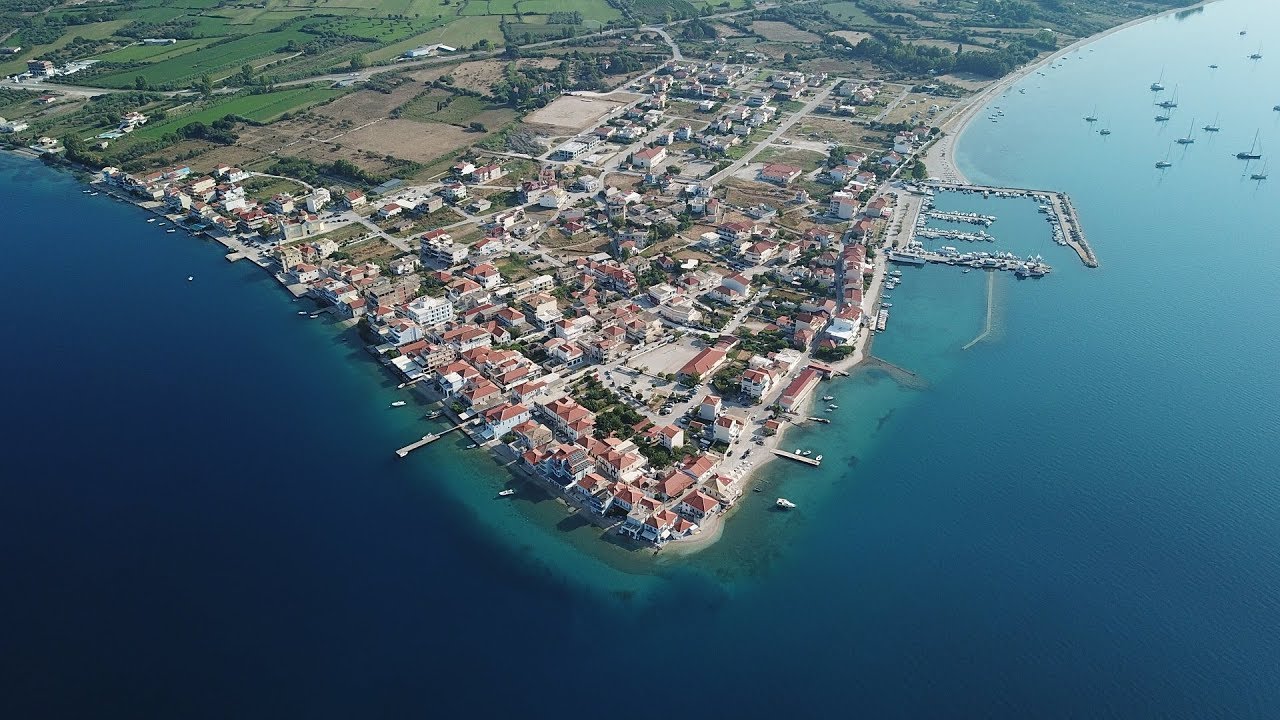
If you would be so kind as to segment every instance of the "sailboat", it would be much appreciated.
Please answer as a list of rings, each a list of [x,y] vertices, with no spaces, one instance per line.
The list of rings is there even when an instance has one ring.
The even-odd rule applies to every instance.
[[[1162,82],[1164,69],[1162,68],[1160,75],[1157,81],[1152,83],[1150,86],[1150,90],[1156,92],[1163,91],[1165,88]]]
[[[1248,56],[1251,60],[1258,60],[1262,59],[1262,49],[1260,45],[1258,50],[1254,53]]]
[[[1217,123],[1218,116],[1216,114],[1214,122],[1203,127],[1203,130],[1207,132],[1219,132],[1220,128]]]
[[[1093,111],[1093,112],[1083,118],[1085,121],[1091,123],[1095,122],[1099,119],[1096,115],[1096,104]]]
[[[1113,132],[1109,128],[1105,127],[1098,131],[1100,136],[1108,136]]]
[[[1194,118],[1189,128],[1187,136],[1182,138],[1178,138],[1175,142],[1182,145],[1187,145],[1192,144],[1196,141],[1192,135],[1194,128]]]
[[[1261,159],[1261,154],[1257,149],[1258,139],[1258,133],[1256,130],[1254,139],[1249,150],[1240,152],[1236,154],[1236,158],[1246,160]]]
[[[1265,162],[1261,171],[1251,174],[1250,179],[1259,181],[1267,179],[1267,165]]]
[[[1156,104],[1159,106],[1166,109],[1170,109],[1178,107],[1178,89],[1175,85],[1175,88],[1172,99],[1168,99]]]
[[[1155,168],[1159,169],[1163,169],[1171,167],[1172,163],[1168,159],[1168,153],[1166,153],[1165,159],[1155,163]]]
[[[1160,114],[1155,116],[1155,122],[1165,122],[1171,119],[1169,115]]]

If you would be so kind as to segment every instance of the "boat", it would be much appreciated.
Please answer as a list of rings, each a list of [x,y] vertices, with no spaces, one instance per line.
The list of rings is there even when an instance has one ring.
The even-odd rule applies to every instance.
[[[1170,117],[1166,115],[1158,115],[1154,117],[1156,122],[1165,122],[1170,120]]]
[[[1218,126],[1217,121],[1218,116],[1216,114],[1214,122],[1203,127],[1202,129],[1207,132],[1216,132],[1220,131],[1220,127]]]
[[[1216,64],[1211,64],[1210,63],[1209,68],[1213,69],[1217,69],[1219,66]]]
[[[474,443],[472,443],[467,446],[467,449],[474,449],[478,447],[478,445]]]
[[[891,308],[893,306],[892,303],[887,302],[883,302],[882,304],[881,302],[881,307],[887,308]]]
[[[1098,118],[1096,115],[1096,105],[1094,111],[1088,115],[1084,117],[1084,120],[1089,123],[1097,122]]]
[[[822,461],[823,457],[821,454],[815,457],[815,461],[820,462]]]
[[[1280,104],[1278,104],[1273,106],[1273,111],[1280,111]]]
[[[308,313],[305,311],[298,311],[297,314],[300,315],[305,315]]]
[[[1178,91],[1176,86],[1173,97],[1164,101],[1157,103],[1158,106],[1166,109],[1170,109],[1178,107]]]
[[[1267,166],[1264,162],[1264,165],[1261,171],[1251,174],[1250,179],[1259,181],[1267,179]]]
[[[830,404],[828,407],[831,409],[836,410],[834,409],[839,409],[839,405],[837,404]]]
[[[92,192],[91,191],[90,196],[97,196],[101,193],[97,192]]]
[[[1257,146],[1258,138],[1258,133],[1256,130],[1254,139],[1249,150],[1240,152],[1235,155],[1239,159],[1252,160],[1261,158],[1261,154],[1258,150]]]
[[[168,233],[174,233],[177,231],[174,229],[169,229],[165,231]]]
[[[1168,159],[1168,153],[1167,151],[1165,159],[1161,160],[1154,164],[1157,169],[1163,169],[1171,167],[1172,163]]]
[[[969,268],[965,268],[967,269],[962,270],[962,274],[966,274],[972,271],[971,270],[970,268]]]
[[[804,450],[801,454],[806,457],[810,456],[812,455],[812,451],[808,450]]]
[[[1247,30],[1243,29],[1239,31],[1238,35],[1243,36],[1247,34]]]
[[[833,412],[833,408],[829,407],[824,409],[824,412],[831,413],[829,412]]]
[[[1258,60],[1262,59],[1262,49],[1260,45],[1259,48],[1255,53],[1248,55],[1249,59],[1254,60]]]
[[[408,402],[401,400],[391,402],[390,407],[400,407],[405,406]]]
[[[194,280],[194,277],[189,275],[187,278],[187,281],[190,282]]]
[[[776,506],[783,509],[793,509],[797,507],[796,504],[784,498],[778,498],[776,501]]]
[[[834,399],[834,396],[827,395],[820,398],[824,401],[830,401]]]
[[[436,419],[443,415],[441,411],[437,410],[430,413],[425,417],[428,419]]]
[[[506,489],[499,492],[498,495],[500,497],[508,497],[515,494],[516,491],[513,489]]]
[[[156,222],[156,219],[154,218],[150,218],[145,221],[148,223],[152,223]]]
[[[1158,80],[1154,82],[1149,86],[1151,91],[1156,92],[1163,91],[1166,87],[1162,84],[1163,74],[1163,68]]]
[[[1188,135],[1182,138],[1179,138],[1175,141],[1177,144],[1186,145],[1192,144],[1196,141],[1192,135],[1194,128],[1194,118],[1190,127],[1189,128]]]

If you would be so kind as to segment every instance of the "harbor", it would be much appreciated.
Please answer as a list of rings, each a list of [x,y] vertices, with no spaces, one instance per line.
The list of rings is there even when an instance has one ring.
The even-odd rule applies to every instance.
[[[1003,187],[931,181],[926,186],[935,191],[946,191],[1002,198],[1027,198],[1039,203],[1050,224],[1054,226],[1054,239],[1058,243],[1072,248],[1086,267],[1096,268],[1100,264],[1087,239],[1077,211],[1066,192],[1021,188]],[[975,213],[941,213],[950,216],[963,216],[967,218],[990,217]],[[928,217],[935,217],[937,211],[927,210]],[[930,228],[930,232],[945,232],[953,234],[958,231],[937,231]],[[927,235],[917,232],[923,237],[943,237],[940,235]],[[931,207],[931,200],[927,199],[925,204]],[[957,221],[950,217],[941,219]],[[973,222],[970,218],[961,222]]]

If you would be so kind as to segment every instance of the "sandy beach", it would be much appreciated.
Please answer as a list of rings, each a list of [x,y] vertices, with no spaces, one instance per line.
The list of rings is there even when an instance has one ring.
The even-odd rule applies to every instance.
[[[974,95],[951,108],[951,113],[938,125],[943,131],[943,137],[935,142],[923,159],[929,175],[950,182],[968,184],[969,180],[959,169],[955,162],[955,155],[959,139],[968,125],[991,98],[999,96],[1022,79],[1065,56],[1108,36],[1142,23],[1176,13],[1207,5],[1216,0],[1206,0],[1191,6],[1171,9],[1138,18],[1076,41],[997,80]]]

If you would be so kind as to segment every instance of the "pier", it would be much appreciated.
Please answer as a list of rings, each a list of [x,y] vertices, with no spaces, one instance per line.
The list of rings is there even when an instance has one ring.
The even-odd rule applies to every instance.
[[[929,263],[968,267],[974,269],[1011,271],[1022,277],[1041,277],[1052,270],[1051,266],[1041,261],[1022,260],[1008,252],[1002,256],[986,253],[974,254],[947,254],[931,251],[921,247],[912,247],[908,250],[891,252],[886,256],[890,263],[920,266]]]
[[[915,233],[918,236],[933,239],[938,239],[957,240],[969,242],[994,242],[995,237],[982,231],[976,233],[954,230],[931,228],[918,228]]]
[[[830,424],[831,420],[827,418],[818,417],[814,416],[810,416],[806,419],[816,422],[826,424]]]
[[[964,345],[962,350],[967,350],[990,335],[993,325],[994,291],[994,283],[995,277],[994,273],[989,273],[988,278],[987,307],[985,323],[983,332]]]
[[[997,216],[961,212],[930,210],[925,214],[929,218],[946,221],[960,223],[977,224],[989,226],[997,220]]]
[[[449,432],[462,428],[463,424],[458,424],[453,426],[438,433],[431,433],[424,436],[418,440],[395,451],[396,455],[401,458],[405,457],[411,452],[427,445],[439,439]]]
[[[927,184],[937,190],[994,195],[998,197],[1025,197],[1048,205],[1062,232],[1064,242],[1075,251],[1085,265],[1092,268],[1098,267],[1099,263],[1094,252],[1089,244],[1076,210],[1068,195],[1064,192],[1022,188],[1006,188],[978,185],[969,185],[935,181]]]
[[[776,449],[772,451],[774,455],[806,464],[812,466],[818,466],[822,463],[815,459],[787,451]]]

